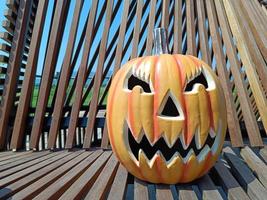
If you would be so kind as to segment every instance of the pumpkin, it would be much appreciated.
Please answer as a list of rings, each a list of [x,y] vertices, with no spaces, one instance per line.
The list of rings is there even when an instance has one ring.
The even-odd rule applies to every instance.
[[[205,174],[215,163],[219,155],[222,148],[226,132],[226,112],[225,101],[222,88],[216,75],[206,63],[193,56],[176,54],[174,55],[168,54],[167,45],[164,46],[164,36],[166,39],[166,31],[158,28],[155,32],[156,43],[154,45],[156,55],[137,58],[129,61],[118,71],[113,80],[109,92],[107,107],[107,122],[109,138],[112,148],[118,159],[125,167],[129,172],[140,179],[155,183],[164,183],[169,184],[189,182],[198,178]]]

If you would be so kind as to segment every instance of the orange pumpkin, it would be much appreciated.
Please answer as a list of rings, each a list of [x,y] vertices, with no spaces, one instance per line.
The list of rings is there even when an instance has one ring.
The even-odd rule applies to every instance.
[[[113,79],[109,92],[107,107],[107,122],[110,141],[113,150],[119,160],[131,174],[143,180],[155,183],[161,183],[172,184],[180,182],[189,182],[205,174],[215,163],[220,153],[223,144],[226,131],[226,112],[224,96],[222,89],[217,77],[208,65],[202,61],[192,56],[165,54],[164,49],[162,54],[151,56],[136,58],[126,63],[118,72]]]

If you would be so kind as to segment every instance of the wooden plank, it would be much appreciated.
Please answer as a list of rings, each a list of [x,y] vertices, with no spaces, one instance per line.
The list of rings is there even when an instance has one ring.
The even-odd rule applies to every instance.
[[[157,184],[156,187],[156,199],[173,199],[172,193],[169,185],[167,185]]]
[[[114,153],[112,155],[101,172],[97,179],[94,183],[90,190],[87,194],[84,199],[89,199],[87,200],[96,199],[102,199],[106,198],[107,194],[107,191],[110,189],[111,185],[116,173],[118,165],[119,165],[118,161]],[[72,196],[66,195],[65,194],[60,198],[64,199],[64,196],[69,198]]]
[[[259,152],[262,158],[264,159],[265,163],[267,163],[267,152],[266,145],[264,148],[260,149],[260,152]]]
[[[84,141],[83,148],[90,148],[91,144],[92,137],[94,129],[95,122],[98,109],[98,101],[101,83],[102,75],[104,64],[106,52],[106,45],[109,31],[104,31],[102,35],[101,43],[99,52],[100,52],[97,66],[97,70],[96,70],[94,83],[92,93],[92,98],[90,104],[88,118],[87,126],[85,132],[85,137]],[[108,0],[107,6],[107,10],[104,27],[104,30],[109,30],[110,26],[111,17],[113,4],[113,0]]]
[[[258,77],[256,69],[258,66],[253,60],[253,55],[252,55],[250,50],[256,51],[255,48],[252,48],[252,45],[245,42],[243,41],[247,41],[251,39],[250,38],[249,36],[246,32],[245,27],[240,25],[240,19],[237,14],[235,7],[233,7],[233,2],[232,2],[225,0],[223,1],[227,16],[228,16],[228,20],[231,21],[230,26],[234,37],[236,41],[237,48],[238,48],[241,59],[244,65],[244,68],[253,93],[262,120],[265,130],[267,130],[267,115],[266,117],[267,109],[267,102],[266,97],[264,94],[259,77]]]
[[[17,193],[13,196],[11,196],[15,199],[30,199],[34,198],[37,195],[43,190],[58,179],[65,175],[66,173],[77,165],[82,161],[85,165],[86,160],[88,160],[94,158],[94,156],[98,155],[97,151],[93,153],[93,152],[86,151],[58,168],[52,172],[41,178]]]
[[[45,60],[44,68],[41,81],[40,90],[41,91],[38,96],[37,104],[34,116],[34,120],[32,129],[31,133],[30,144],[30,148],[37,149],[41,132],[42,132],[42,128],[44,120],[45,112],[52,83],[54,70],[56,65],[59,48],[61,41],[62,37],[62,33],[64,29],[64,25],[66,18],[66,14],[68,10],[69,5],[70,1],[57,1],[55,10],[55,14],[53,18],[53,24],[51,29],[51,33],[48,44],[48,49],[47,54]]]
[[[227,194],[227,198],[230,200],[238,200],[240,199],[249,200],[249,198],[245,192],[227,168],[223,163],[222,161],[218,161],[215,165],[214,169],[216,176],[219,180],[222,186],[226,192]]]
[[[234,152],[230,147],[223,148],[224,156],[231,167],[231,170],[233,174],[234,174],[238,181],[241,185],[247,192],[248,196],[253,199],[265,199],[267,195],[267,189],[263,187],[263,186],[246,165],[245,163],[240,160],[240,159]]]
[[[223,200],[223,198],[220,194],[218,190],[215,185],[211,179],[209,175],[206,174],[205,176],[201,178],[198,182],[198,185],[201,190],[203,200],[204,199],[215,200],[215,199],[219,200]]]
[[[132,42],[132,48],[131,55],[131,59],[134,58],[136,58],[138,55],[138,47],[140,36],[139,38],[140,34],[140,28],[142,15],[143,5],[143,0],[137,0],[136,17],[134,28],[134,32]]]
[[[247,146],[243,148],[242,148],[240,153],[246,163],[258,178],[265,187],[266,189],[267,187],[267,167],[265,163]]]
[[[54,108],[51,126],[49,133],[48,146],[48,148],[53,148],[55,147],[56,139],[58,131],[59,131],[63,108],[66,95],[66,92],[69,80],[71,69],[70,67],[72,59],[72,55],[74,47],[76,36],[78,25],[79,25],[80,13],[83,6],[83,1],[77,1],[75,6],[74,15],[72,19],[72,23],[68,40],[67,48],[63,62],[61,70],[60,80],[59,81]]]
[[[62,153],[63,152],[56,154],[49,158],[38,163],[34,165],[24,169],[20,171],[16,171],[15,167],[9,170],[8,170],[1,173],[1,178],[0,187],[4,187],[34,172],[56,161],[66,156],[71,153],[66,152]],[[13,173],[11,173],[11,170],[12,170]],[[20,166],[17,167],[21,167],[21,164]],[[44,158],[43,156],[42,158]],[[9,173],[6,173],[7,172]],[[3,177],[5,178],[2,178]]]
[[[39,52],[40,44],[42,36],[45,18],[48,4],[48,0],[44,0],[38,4],[37,15],[35,22],[35,24],[31,41],[29,54],[28,56],[27,65],[23,82],[20,96],[16,114],[16,117],[14,121],[14,126],[11,141],[10,148],[15,149],[20,148],[22,144],[22,140],[26,125],[26,119],[28,114],[28,110],[30,103],[31,95],[33,87],[34,77],[36,72],[38,56]]]
[[[135,178],[134,181],[134,199],[137,200],[141,199],[146,200],[150,199],[149,198],[148,189],[148,184],[144,181],[141,180],[137,178]]]
[[[196,200],[198,199],[196,194],[191,186],[187,185],[183,186],[179,186],[177,187],[178,191],[178,195],[180,200]]]
[[[0,151],[0,159],[7,156],[14,154],[14,152],[12,151]]]
[[[78,190],[79,186],[76,182],[82,177],[81,175],[87,173],[88,169],[92,169],[92,166],[96,167],[96,163],[100,163],[94,160],[100,160],[107,159],[107,153],[100,155],[103,151],[97,151],[94,153],[86,159],[74,167],[63,176],[54,182],[42,191],[36,196],[32,199],[57,199],[70,187],[73,182]],[[90,179],[83,179],[84,183]],[[97,157],[100,156],[99,158]]]
[[[25,45],[27,26],[31,10],[32,0],[27,1],[21,0],[19,6],[21,17],[16,20],[15,33],[16,37],[12,39],[11,49],[9,57],[13,59],[8,60],[8,65],[9,71],[8,69],[7,75],[10,79],[6,79],[4,88],[6,89],[1,97],[1,106],[0,127],[0,149],[4,149],[5,147],[7,130],[9,118],[12,110],[13,103],[14,97],[15,99],[16,84],[20,68],[18,67],[22,60],[23,51],[20,49],[23,49]]]
[[[255,11],[251,6],[249,1],[247,2],[239,1],[239,5],[244,14],[244,16],[247,22],[253,34],[255,40],[260,50],[263,57],[264,57],[265,61],[267,61],[267,30],[265,26],[256,18],[258,17]]]
[[[124,196],[126,192],[127,182],[128,173],[124,166],[121,164],[120,164],[116,174],[107,199],[110,200],[120,200],[124,199]]]
[[[24,152],[26,151],[22,152],[15,152],[17,153],[13,152],[12,153],[7,155],[0,158],[0,165],[2,165],[1,163],[4,161],[8,160],[9,163],[9,161],[11,162],[13,161],[11,160],[17,157],[20,157],[24,155],[30,154],[32,152],[28,151]]]
[[[196,44],[195,35],[195,23],[194,6],[194,1],[192,0],[186,0],[186,22],[187,40],[187,54],[195,56],[197,56]]]
[[[168,30],[169,24],[169,7],[170,1],[168,0],[164,0],[162,6],[162,14],[161,23],[161,27],[166,29],[167,30]]]
[[[31,160],[34,160],[36,158],[41,157],[50,153],[49,151],[44,151],[40,152],[36,152],[34,153],[30,152],[27,154],[17,157],[14,158],[9,160],[6,160],[0,163],[0,171],[3,171],[9,168],[11,168],[15,166],[17,166]]]
[[[120,26],[119,37],[118,35],[119,39],[116,49],[115,62],[114,67],[115,65],[113,74],[116,74],[117,70],[118,71],[121,64],[123,47],[125,35],[126,33],[126,29],[128,16],[129,8],[130,1],[129,0],[125,0],[127,1],[124,1],[124,8],[122,16],[122,21]],[[101,143],[101,148],[107,148],[108,146],[108,135],[106,121],[105,124],[103,133],[103,137]],[[112,76],[113,78],[113,75]]]
[[[61,159],[60,159],[53,163],[44,167],[39,170],[34,172],[19,180],[11,184],[0,190],[0,198],[5,198],[9,197],[13,194],[19,191],[32,183],[37,180],[45,176],[62,165],[63,165],[77,156],[83,152],[79,151],[77,152],[71,153]]]
[[[206,62],[210,67],[211,65],[211,57],[209,49],[208,32],[206,31],[208,31],[206,27],[206,19],[205,12],[204,1],[200,0],[197,0],[196,2],[197,12],[198,30],[199,38],[201,53],[202,56],[201,59]]]
[[[150,6],[149,17],[148,30],[147,34],[146,49],[146,55],[151,55],[152,51],[153,43],[153,30],[155,25],[155,21],[156,5],[157,1],[156,0],[152,0],[151,2],[150,0]]]
[[[226,67],[226,61],[225,61],[223,52],[222,48],[222,44],[220,36],[218,29],[218,23],[216,15],[215,10],[214,2],[211,0],[207,0],[206,2],[206,6],[209,24],[210,28],[210,32],[213,43],[213,50],[215,54],[217,70],[221,84],[223,89],[226,102],[227,116],[228,127],[230,135],[231,141],[237,141],[237,146],[242,144],[237,136],[242,134],[239,126],[239,123],[236,112],[232,93],[228,76],[228,73]],[[256,140],[255,143],[261,146],[262,142],[263,141],[260,140]]]
[[[247,113],[243,116],[246,126],[247,131],[251,142],[254,143],[254,139],[252,138],[256,138],[256,139],[261,137],[259,131],[259,130],[250,102],[245,83],[241,76],[240,71],[241,63],[238,61],[236,49],[233,42],[229,24],[228,25],[226,14],[223,7],[222,1],[215,1],[215,4],[217,12],[218,18],[221,28],[222,31],[222,35],[226,49],[227,54],[231,67],[231,71],[234,78],[234,81],[237,88],[237,92],[240,103],[242,110],[243,113]],[[238,144],[242,146],[242,143],[239,141],[242,141],[242,137],[240,134],[236,134],[237,141],[232,140],[232,144],[235,146]]]
[[[90,10],[89,17],[87,24],[85,40],[86,41],[84,44],[81,62],[78,72],[78,76],[77,80],[79,80],[75,86],[75,90],[74,103],[73,102],[71,113],[67,139],[65,147],[68,148],[72,148],[76,131],[80,109],[81,104],[82,100],[83,86],[85,82],[86,78],[87,64],[88,59],[92,41],[92,35],[94,24],[96,13],[98,2],[98,0],[97,0],[93,2],[93,3]]]
[[[175,54],[179,53],[180,55],[182,52],[182,0],[177,0],[173,3],[175,4],[174,21],[174,44],[173,53]]]

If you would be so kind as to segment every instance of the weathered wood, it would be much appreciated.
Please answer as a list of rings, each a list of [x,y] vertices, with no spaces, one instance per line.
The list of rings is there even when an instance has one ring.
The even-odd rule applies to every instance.
[[[240,16],[238,16],[238,11],[237,13],[235,7],[233,7],[233,2],[232,2],[225,0],[223,1],[228,20],[232,22],[230,24],[229,22],[234,37],[236,41],[237,48],[238,48],[241,59],[244,64],[244,69],[245,67],[247,77],[251,87],[260,115],[266,131],[267,129],[267,115],[266,117],[267,109],[267,102],[266,97],[264,94],[258,74],[256,70],[258,66],[253,59],[252,51],[257,51],[254,44],[254,46],[253,47],[252,41],[248,44],[244,41],[248,41],[251,40],[251,36],[246,32],[245,27],[240,25]],[[260,72],[259,75],[267,77],[263,74],[265,73]],[[248,28],[247,26],[246,29]]]
[[[171,199],[169,200],[173,199],[172,192],[171,193],[170,187],[169,185],[165,185],[157,184],[156,187],[156,198],[159,199]]]
[[[0,113],[1,111],[0,120],[0,149],[4,149],[6,140],[7,128],[10,115],[12,110],[13,103],[14,97],[15,99],[16,84],[19,72],[19,66],[22,60],[23,51],[20,49],[24,49],[26,38],[25,34],[27,30],[29,18],[31,11],[32,0],[27,1],[21,0],[19,6],[20,17],[16,21],[15,30],[14,34],[18,37],[14,37],[12,41],[11,49],[9,58],[8,65],[9,70],[6,75],[7,77],[5,83],[5,91],[1,98],[1,102]]]
[[[194,6],[194,1],[192,0],[186,0],[186,21],[187,39],[187,54],[195,56],[197,56],[196,44],[195,35],[195,23]]]
[[[48,4],[48,0],[44,0],[38,4],[37,15],[38,16],[35,21],[35,24],[32,37],[32,41],[30,47],[25,74],[21,91],[21,94],[19,98],[19,102],[16,115],[14,127],[12,135],[11,144],[11,149],[16,149],[20,148],[22,144],[22,140],[26,125],[26,120],[30,103],[31,95],[33,89],[34,77],[36,72],[38,55],[42,36],[44,23]]]
[[[46,55],[44,67],[40,89],[41,92],[39,93],[38,98],[36,109],[34,117],[34,121],[31,134],[30,144],[30,148],[36,149],[39,141],[40,135],[42,131],[42,126],[44,121],[45,109],[46,105],[47,107],[48,99],[53,79],[52,75],[54,72],[60,45],[62,37],[66,18],[66,14],[68,11],[70,1],[57,1],[55,11],[55,15],[53,19],[53,24],[51,30],[51,34],[49,39],[47,55]]]
[[[198,199],[196,194],[191,186],[187,185],[183,186],[179,186],[177,187],[179,199],[184,200],[196,200]]]
[[[94,165],[96,169],[96,164],[92,164],[97,157],[103,152],[100,151],[96,151],[96,152],[80,163],[74,167],[69,171],[62,177],[58,179],[48,187],[41,192],[36,196],[35,195],[34,199],[58,199],[67,189],[77,178],[76,184],[75,183],[76,192],[78,188],[80,188],[78,183],[77,182],[80,179],[77,179],[79,176],[84,173],[85,174],[87,168],[87,171],[93,167]],[[106,154],[103,154],[103,156],[100,156],[101,160],[106,159]],[[83,184],[84,184],[90,179],[83,179],[82,185]],[[92,167],[88,168],[90,166]]]
[[[244,160],[250,168],[259,179],[263,185],[267,188],[267,167],[265,163],[247,146],[243,148],[242,148],[240,153]]]
[[[127,170],[120,164],[118,169],[111,187],[110,191],[108,195],[108,199],[111,200],[120,200],[124,199],[125,192],[127,184],[127,180],[128,174]]]
[[[161,26],[162,28],[166,28],[168,31],[169,23],[169,7],[170,1],[168,0],[164,0],[163,2],[162,9],[162,13]]]
[[[216,69],[218,73],[220,79],[224,94],[226,102],[227,116],[228,127],[231,139],[231,140],[236,141],[237,141],[237,145],[240,145],[240,139],[235,139],[239,137],[237,136],[242,134],[240,129],[238,120],[237,115],[234,104],[233,97],[230,87],[230,82],[227,74],[226,63],[223,53],[222,44],[219,32],[217,26],[218,28],[218,23],[215,11],[216,11],[215,8],[213,0],[206,0],[206,4],[208,19],[210,27],[210,31],[212,40],[213,41],[213,45],[212,47],[215,54],[216,61],[217,65]],[[255,141],[255,143],[259,145],[263,144],[262,143],[261,138],[255,138],[259,140]]]
[[[102,199],[106,198],[107,191],[110,189],[113,179],[116,173],[117,168],[119,164],[117,159],[115,155],[113,153],[112,155],[101,172],[101,173],[93,185],[90,189],[90,190],[86,195],[84,199],[89,199],[87,200],[96,199]],[[65,196],[69,198],[69,196],[67,195]],[[61,198],[64,199],[64,197]]]
[[[84,0],[81,0],[76,2],[73,19],[72,18],[72,23],[69,36],[67,48],[62,66],[61,73],[56,96],[53,114],[53,119],[51,125],[50,132],[49,130],[48,148],[53,148],[55,147],[55,143],[56,137],[60,127],[61,117],[63,109],[66,94],[66,90],[67,88],[70,75],[72,55],[74,47],[76,35],[79,23],[80,15],[81,10],[83,5]]]
[[[108,31],[104,31],[102,37],[100,47],[100,53],[97,66],[93,88],[93,95],[90,104],[88,118],[89,118],[86,129],[85,133],[85,137],[84,141],[83,148],[88,148],[91,146],[91,142],[93,133],[95,120],[98,109],[97,110],[98,105],[98,101],[101,83],[101,78],[103,70],[106,50],[106,45],[108,37]],[[107,7],[106,19],[105,20],[104,30],[109,30],[111,18],[113,4],[113,0],[108,0]]]
[[[267,189],[263,187],[261,183],[259,181],[253,174],[250,170],[240,159],[234,152],[231,148],[227,147],[223,149],[224,155],[224,156],[229,164],[230,164],[232,173],[236,174],[236,177],[239,182],[242,186],[247,192],[248,196],[253,199],[265,199],[267,195]]]
[[[218,199],[219,200],[223,200],[223,199],[215,185],[209,176],[210,175],[205,175],[205,176],[201,178],[198,182],[199,188],[201,189],[202,197],[203,199],[212,200]]]
[[[25,188],[14,195],[13,194],[13,198],[24,199],[28,198],[32,198],[36,196],[41,191],[54,182],[67,172],[72,168],[74,167],[82,161],[91,157],[92,152],[83,152],[83,153],[75,157],[75,158],[61,166],[57,169],[45,176],[41,178]]]
[[[148,200],[149,198],[148,190],[148,186],[146,182],[143,181],[136,178],[134,180],[134,199],[137,200],[141,199]]]
[[[85,44],[83,48],[82,56],[82,60],[79,69],[78,73],[78,77],[79,83],[78,81],[75,87],[75,92],[74,101],[71,112],[70,121],[67,140],[66,143],[66,148],[70,148],[73,146],[76,129],[78,121],[79,114],[82,98],[83,86],[85,82],[86,76],[87,66],[87,62],[89,57],[89,53],[91,48],[92,39],[92,35],[93,27],[95,19],[98,2],[98,0],[97,0],[92,3],[86,30]]]

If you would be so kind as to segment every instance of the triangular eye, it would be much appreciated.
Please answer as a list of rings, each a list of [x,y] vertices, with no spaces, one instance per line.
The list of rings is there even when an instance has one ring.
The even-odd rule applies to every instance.
[[[161,113],[160,114],[164,116],[175,117],[181,116],[180,115],[180,114],[172,98],[171,97],[170,95],[167,100]]]
[[[151,93],[151,90],[149,84],[142,80],[138,78],[133,75],[131,75],[128,80],[128,89],[131,90],[136,86],[139,85],[137,86],[143,87],[141,88],[145,91],[143,92],[150,93]]]
[[[195,77],[188,83],[187,84],[184,91],[188,91],[186,92],[192,91],[194,84],[202,84],[206,89],[208,88],[208,84],[206,78],[203,74],[202,71],[200,74]]]

